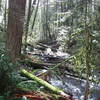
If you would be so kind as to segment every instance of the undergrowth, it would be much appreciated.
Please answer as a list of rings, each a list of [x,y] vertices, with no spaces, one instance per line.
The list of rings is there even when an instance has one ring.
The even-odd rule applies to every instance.
[[[3,100],[4,97],[4,100],[6,100],[5,97],[7,97],[9,93],[13,83],[12,83],[11,79],[12,75],[11,74],[15,69],[17,65],[18,64],[16,64],[11,61],[11,59],[7,54],[5,49],[1,48],[0,49],[0,100]]]

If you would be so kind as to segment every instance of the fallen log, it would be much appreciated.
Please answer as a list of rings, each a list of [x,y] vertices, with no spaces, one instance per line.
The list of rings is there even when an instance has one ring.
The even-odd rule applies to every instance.
[[[36,81],[40,84],[46,87],[52,91],[58,94],[63,96],[68,100],[72,100],[70,95],[65,93],[64,91],[52,85],[45,81],[40,78],[39,78],[32,74],[28,72],[24,69],[20,71],[22,72],[21,73],[28,77],[29,78]]]
[[[45,44],[39,43],[36,44],[38,45],[45,48],[49,48],[49,46]]]
[[[22,64],[25,64],[30,67],[34,69],[47,69],[51,66],[54,66],[56,64],[43,63],[38,63],[31,61],[25,61],[27,62],[23,61]]]
[[[29,100],[66,100],[66,98],[58,94],[51,93],[39,91],[33,91],[25,90],[21,88],[15,88],[11,93],[8,99],[6,100],[22,100],[23,97],[25,97]],[[1,100],[1,99],[0,98],[0,100]],[[67,100],[68,100],[68,99],[67,98]]]
[[[23,59],[18,59],[18,61],[22,64],[24,64],[35,69],[42,69],[43,67],[43,69],[50,66],[55,66],[55,64],[47,63],[41,62],[36,59],[31,57],[31,56],[26,55],[22,55],[23,57]]]
[[[38,43],[36,48],[38,49],[42,48],[44,50],[48,48],[49,48],[53,51],[57,52],[57,50],[60,45],[59,44],[55,44],[51,45],[53,44],[49,45],[43,44],[42,43]]]

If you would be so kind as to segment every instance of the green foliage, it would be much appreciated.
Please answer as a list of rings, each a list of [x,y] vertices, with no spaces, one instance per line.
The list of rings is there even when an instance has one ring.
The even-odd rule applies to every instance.
[[[75,65],[75,69],[74,70],[79,73],[78,74],[81,78],[83,73],[84,74],[86,72],[85,61],[85,53],[86,51],[84,47],[80,47],[82,48],[79,48],[75,55],[73,60]]]
[[[11,79],[10,81],[11,77],[11,73],[15,68],[15,64],[13,63],[12,62],[9,56],[7,56],[7,54],[5,50],[4,49],[0,49],[0,93],[2,94],[6,91],[8,91],[8,89],[11,85]]]
[[[11,81],[15,87],[16,86],[17,86],[20,82],[28,80],[26,79],[28,78],[21,76],[19,72],[12,72],[11,75]]]
[[[73,33],[71,37],[75,39],[77,42],[77,43],[76,47],[74,51],[76,51],[75,54],[74,60],[73,60],[75,65],[75,69],[73,69],[79,73],[78,76],[79,74],[81,78],[82,77],[86,78],[86,52],[89,52],[90,60],[89,58],[90,63],[89,63],[91,71],[90,72],[90,76],[92,79],[93,82],[94,80],[97,84],[98,80],[94,78],[95,73],[94,72],[99,69],[100,63],[99,59],[100,57],[100,52],[99,54],[100,50],[100,36],[99,31],[93,31],[93,33],[91,29],[91,37],[90,35],[91,40],[89,44],[91,46],[90,50],[91,48],[91,52],[86,49],[86,45],[84,32],[85,32],[84,28],[82,29],[83,28],[79,28],[77,29],[76,29],[74,33]]]
[[[2,51],[1,49],[0,54],[0,70],[6,72],[10,73],[12,71],[14,66],[12,62],[11,61],[10,57],[5,54],[5,51]]]
[[[18,84],[17,87],[20,88],[24,89],[25,90],[36,91],[40,91],[45,90],[43,86],[42,88],[36,81],[26,80],[28,81],[23,81]]]
[[[4,96],[0,96],[0,100],[4,100]]]
[[[18,72],[12,72],[11,77],[12,75],[11,80],[11,81],[15,87],[20,88],[23,90],[33,91],[31,90],[36,91],[40,91],[45,90],[44,87],[40,87],[42,86],[35,81],[32,81],[20,74],[22,73]]]
[[[100,65],[100,60],[99,62],[100,54],[100,31],[94,31],[92,37],[93,35],[93,39],[92,44],[93,42],[92,49],[93,49],[92,52],[94,57],[92,58],[93,62],[92,63],[97,66],[99,67]]]
[[[4,94],[0,96],[0,100],[8,100],[8,99],[10,95],[10,91],[6,92],[4,92]]]

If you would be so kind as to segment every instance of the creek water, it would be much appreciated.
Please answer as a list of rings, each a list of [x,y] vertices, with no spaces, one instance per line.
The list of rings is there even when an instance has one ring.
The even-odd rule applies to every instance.
[[[84,94],[86,81],[82,79],[81,80],[77,78],[67,75],[66,75],[63,80],[64,80],[64,85],[63,82],[61,80],[57,80],[56,76],[55,78],[54,76],[51,80],[51,84],[60,88],[67,92],[72,94],[73,96],[73,100],[84,100]],[[91,92],[89,98],[89,100],[100,100],[100,84],[90,83],[90,88]]]

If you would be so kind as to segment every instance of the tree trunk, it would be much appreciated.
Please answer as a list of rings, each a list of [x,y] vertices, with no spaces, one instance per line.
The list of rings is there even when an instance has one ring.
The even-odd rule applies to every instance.
[[[17,57],[18,58],[20,56],[21,52],[22,38],[23,30],[24,18],[25,14],[25,10],[26,0],[9,0],[9,8],[8,19],[7,34],[7,39],[6,43],[7,41],[6,45],[9,56],[10,55],[12,60],[15,61]]]
[[[36,17],[38,12],[39,2],[39,0],[37,2],[37,4],[34,17],[31,28],[31,35],[35,24]]]
[[[4,32],[6,32],[7,28],[7,17],[6,19],[7,15],[7,0],[5,0],[5,5],[4,18]]]
[[[85,41],[86,47],[85,45],[86,49],[86,56],[85,60],[86,64],[86,84],[85,91],[84,100],[88,100],[89,95],[90,91],[90,85],[89,78],[91,74],[91,42],[92,44],[91,35],[91,31],[90,33],[91,28],[89,27],[88,26],[87,22],[88,18],[87,20],[88,16],[88,0],[86,0],[85,3]]]
[[[1,10],[2,6],[1,8],[2,4],[2,0],[0,0],[0,12]]]
[[[31,6],[32,0],[29,0],[28,4],[29,2],[28,7],[28,13],[26,22],[25,33],[25,41],[24,39],[25,43],[24,53],[26,53],[26,49],[27,45],[25,44],[27,44],[28,32],[29,28],[29,24],[31,16]]]

